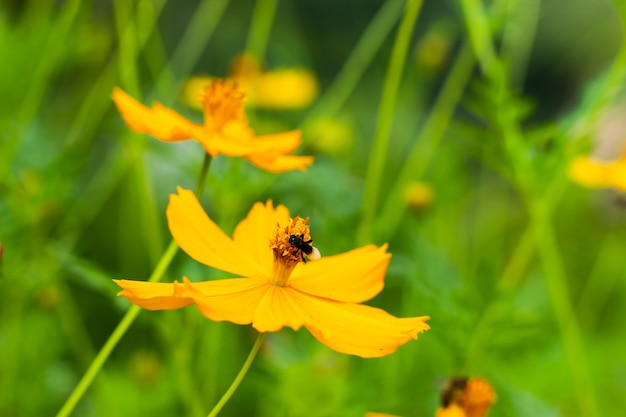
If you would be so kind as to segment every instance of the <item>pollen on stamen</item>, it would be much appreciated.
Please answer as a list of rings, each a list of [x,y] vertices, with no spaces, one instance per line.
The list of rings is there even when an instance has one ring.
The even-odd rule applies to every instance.
[[[319,258],[319,251],[310,245],[312,241],[310,236],[308,223],[309,219],[308,217],[304,219],[298,216],[290,220],[284,228],[278,224],[276,230],[270,240],[270,246],[274,255],[274,259],[272,277],[270,283],[274,285],[285,286],[291,273],[298,263],[302,262],[306,262],[305,255],[312,259],[315,257]]]

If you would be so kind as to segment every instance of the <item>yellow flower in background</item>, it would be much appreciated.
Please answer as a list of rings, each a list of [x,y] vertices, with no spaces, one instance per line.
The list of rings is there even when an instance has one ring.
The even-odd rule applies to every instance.
[[[204,147],[207,153],[213,156],[223,155],[241,157],[260,168],[272,172],[281,172],[297,169],[303,170],[314,161],[310,156],[296,156],[290,155],[301,143],[300,131],[292,131],[270,135],[255,136],[246,119],[243,108],[243,94],[234,83],[223,81],[214,81],[205,87],[199,101],[204,111],[204,124],[195,123],[157,102],[149,108],[141,104],[119,88],[114,89],[112,97],[126,124],[135,132],[148,134],[162,141],[173,142],[195,139]]]
[[[255,204],[246,218],[239,223],[232,238],[228,237],[207,215],[192,192],[179,188],[177,195],[171,195],[167,211],[169,228],[178,245],[197,262],[243,277],[194,283],[183,277],[183,283],[153,283],[124,280],[114,281],[123,289],[119,294],[139,306],[151,310],[167,310],[180,308],[194,304],[204,316],[215,321],[229,321],[240,325],[250,324],[260,332],[275,332],[286,326],[296,330],[305,326],[317,340],[336,351],[363,357],[383,357],[429,328],[425,322],[429,317],[397,318],[380,309],[359,304],[372,298],[381,291],[390,256],[386,251],[386,245],[381,247],[370,245],[338,255],[322,257],[318,260],[305,262],[306,255],[313,259],[320,255],[312,245],[307,219],[291,218],[287,208],[281,205],[274,208],[271,202]]]
[[[610,161],[604,161],[591,157],[582,156],[574,159],[570,164],[568,174],[573,181],[585,187],[592,188],[613,188],[622,191],[626,191],[626,156],[623,156],[616,160]]]
[[[303,130],[306,134],[310,146],[318,152],[339,158],[343,158],[350,155],[354,147],[355,139],[354,128],[352,124],[337,118],[321,117],[323,118],[317,118],[308,122],[303,126]]]
[[[272,109],[297,109],[307,107],[318,95],[318,86],[316,78],[312,72],[305,68],[287,68],[264,71],[260,61],[257,57],[249,53],[244,53],[235,58],[231,65],[231,73],[229,78],[237,83],[245,94],[245,104],[252,107]],[[200,109],[197,102],[197,98],[203,89],[214,79],[210,76],[196,76],[188,79],[183,90],[182,99],[187,105],[193,108]]]
[[[481,378],[474,378],[456,377],[449,380],[441,395],[441,407],[436,412],[435,417],[485,417],[488,413],[491,406],[496,400],[496,395],[494,390],[486,380]]]
[[[434,198],[434,192],[431,186],[425,182],[413,181],[407,184],[404,189],[404,202],[409,209],[416,210],[422,209],[430,205]]]

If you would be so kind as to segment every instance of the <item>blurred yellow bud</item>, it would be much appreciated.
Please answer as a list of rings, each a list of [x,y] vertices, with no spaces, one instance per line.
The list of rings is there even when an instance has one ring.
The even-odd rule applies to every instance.
[[[162,370],[162,364],[160,359],[156,353],[148,351],[149,352],[144,351],[140,352],[136,352],[132,357],[129,364],[131,377],[143,386],[147,386],[154,385],[160,378]]]
[[[49,309],[54,307],[58,305],[60,298],[59,290],[56,286],[49,284],[41,289],[37,294],[36,300],[39,306],[44,309]]]
[[[444,34],[436,32],[430,32],[425,35],[418,44],[416,53],[418,62],[422,65],[428,68],[433,69],[439,68],[445,61],[448,55],[450,48],[450,42],[447,36]]]
[[[432,188],[429,184],[422,182],[415,181],[407,184],[404,190],[404,202],[409,209],[420,210],[430,205],[434,198],[434,192]]]
[[[347,123],[334,118],[319,118],[308,123],[303,127],[304,135],[310,144],[317,152],[328,155],[338,157],[344,156],[352,151],[355,141],[353,128]]]

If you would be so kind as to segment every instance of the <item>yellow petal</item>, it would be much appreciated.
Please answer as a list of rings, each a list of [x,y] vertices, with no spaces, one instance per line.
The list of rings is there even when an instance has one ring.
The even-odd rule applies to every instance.
[[[183,308],[194,303],[193,299],[186,296],[186,291],[185,286],[177,282],[171,283],[154,283],[143,281],[121,280],[114,280],[115,283],[120,286],[123,290],[116,295],[123,296],[128,299],[134,304],[140,307],[151,310],[167,310]]]
[[[294,130],[281,133],[268,135],[263,135],[255,137],[254,142],[256,153],[265,153],[288,154],[296,150],[301,143],[301,132],[298,130]]]
[[[396,348],[412,339],[417,339],[418,334],[430,328],[425,322],[430,317],[397,318],[380,309],[364,305],[344,303],[318,298],[286,287],[294,301],[301,309],[306,320],[304,325],[319,341],[334,350],[340,352],[365,357],[382,357],[394,352]]]
[[[254,314],[258,309],[259,304],[264,298],[266,294],[272,287],[267,280],[256,278],[236,278],[230,279],[193,283],[186,281],[192,297],[199,311],[206,317],[214,321],[228,321],[238,324],[243,325],[252,323]]]
[[[190,121],[174,111],[164,106],[157,102],[153,104],[152,108],[148,108],[134,99],[122,90],[116,87],[112,93],[112,97],[122,117],[128,126],[137,133],[146,133],[162,141],[172,142],[185,140],[197,137],[203,129],[202,125],[197,124]]]
[[[318,89],[317,81],[315,77],[309,70],[301,68],[295,68],[291,69],[280,69],[269,71],[258,76],[252,85],[255,100],[252,104],[261,107],[279,109],[301,108],[306,106],[312,102],[317,95]]]
[[[256,166],[269,172],[279,173],[296,169],[304,170],[313,163],[314,158],[309,156],[297,156],[268,154],[261,154],[256,153],[245,156],[245,157],[249,162]]]
[[[611,163],[607,168],[607,172],[608,182],[610,186],[618,190],[622,191],[626,191],[626,161],[624,158],[620,158],[620,159],[616,161]]]
[[[297,331],[304,323],[306,318],[301,308],[292,296],[292,292],[286,287],[282,287],[274,285],[270,285],[270,289],[266,292],[264,297],[254,314],[253,325],[259,332],[274,332],[279,330],[284,327],[290,327]]]
[[[569,175],[572,180],[583,186],[593,188],[599,188],[611,186],[607,174],[607,163],[588,157],[577,157],[570,163],[569,170]]]
[[[245,251],[250,257],[254,258],[261,268],[265,271],[271,271],[272,267],[273,256],[269,244],[269,240],[276,228],[277,223],[286,224],[289,219],[289,212],[286,207],[280,205],[274,208],[270,199],[266,204],[256,203],[252,208],[246,218],[239,223],[235,229],[233,236],[235,243]]]
[[[152,283],[140,281],[114,280],[123,289],[118,295],[123,296],[140,307],[152,310],[167,310],[180,308],[195,304],[202,314],[214,321],[228,321],[238,324],[250,324],[255,310],[269,288],[269,283],[265,280],[257,278],[240,278],[192,283],[185,276],[182,283]]]
[[[190,256],[197,261],[211,267],[242,276],[263,277],[268,275],[271,271],[267,269],[263,269],[247,251],[245,247],[240,246],[229,237],[209,218],[192,192],[178,187],[178,194],[171,195],[169,204],[166,212],[171,233],[179,246]]]
[[[180,99],[186,105],[196,110],[202,110],[202,98],[204,97],[204,93],[207,87],[215,78],[208,75],[200,75],[196,76],[193,76],[187,79],[183,87]]]
[[[445,408],[439,408],[436,412],[435,417],[467,417],[464,410],[459,406],[455,404],[451,404],[451,405]]]
[[[386,253],[387,246],[378,247],[370,245],[338,255],[330,256],[323,256],[320,260],[298,265],[289,280],[291,286],[303,292],[321,297],[339,301],[357,303],[369,300],[378,294],[383,288],[385,274],[391,254]]]

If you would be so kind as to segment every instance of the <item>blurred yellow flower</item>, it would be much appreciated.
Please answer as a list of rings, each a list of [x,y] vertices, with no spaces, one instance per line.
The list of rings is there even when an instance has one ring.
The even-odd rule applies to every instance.
[[[281,205],[274,208],[271,202],[255,204],[245,219],[241,221],[230,238],[209,218],[192,192],[178,188],[178,194],[170,196],[167,214],[170,231],[181,248],[198,262],[243,277],[195,283],[184,277],[182,283],[156,283],[122,280],[115,281],[123,290],[119,293],[138,306],[152,310],[176,309],[195,304],[202,314],[213,321],[228,321],[238,324],[250,324],[260,332],[275,332],[286,326],[296,330],[304,326],[318,340],[335,351],[365,357],[381,357],[391,353],[429,327],[425,322],[429,317],[397,318],[380,309],[359,304],[372,298],[381,291],[390,256],[386,251],[386,245],[381,247],[370,245],[341,254],[309,262],[304,261],[306,254],[315,254],[306,219],[290,217],[288,209]]]
[[[404,202],[409,209],[418,210],[422,209],[430,205],[434,198],[434,193],[432,187],[427,183],[416,181],[412,181],[405,186],[404,193]]]
[[[231,65],[231,73],[229,78],[236,82],[245,94],[245,104],[252,107],[275,109],[296,109],[308,106],[316,97],[318,93],[318,83],[312,72],[305,68],[287,68],[263,71],[260,59],[249,53],[244,53],[235,58]],[[200,93],[212,80],[212,76],[195,76],[188,79],[183,89],[182,98],[183,102],[192,108],[201,109],[197,102],[197,98]]]
[[[315,119],[307,123],[303,128],[311,146],[317,151],[324,154],[337,157],[343,157],[350,154],[353,149],[355,141],[354,129],[351,124],[336,118],[323,117]]]
[[[623,156],[616,160],[608,161],[603,161],[592,157],[582,156],[574,159],[569,166],[569,175],[572,180],[580,185],[590,188],[613,188],[622,191],[626,191],[626,156]]]
[[[491,406],[496,400],[496,395],[494,390],[486,380],[481,378],[474,378],[456,377],[449,380],[441,395],[441,407],[436,412],[435,417],[485,417],[488,413]]]
[[[205,88],[199,101],[204,109],[204,125],[190,121],[171,109],[156,102],[149,109],[118,88],[114,89],[112,97],[119,111],[129,128],[139,133],[146,133],[162,141],[173,142],[195,139],[205,148],[206,152],[213,156],[224,155],[241,157],[260,168],[272,172],[281,172],[297,169],[303,170],[314,161],[310,156],[296,156],[290,155],[301,143],[300,131],[292,131],[270,135],[256,136],[247,123],[243,108],[243,94],[235,84],[225,81],[214,81]]]

